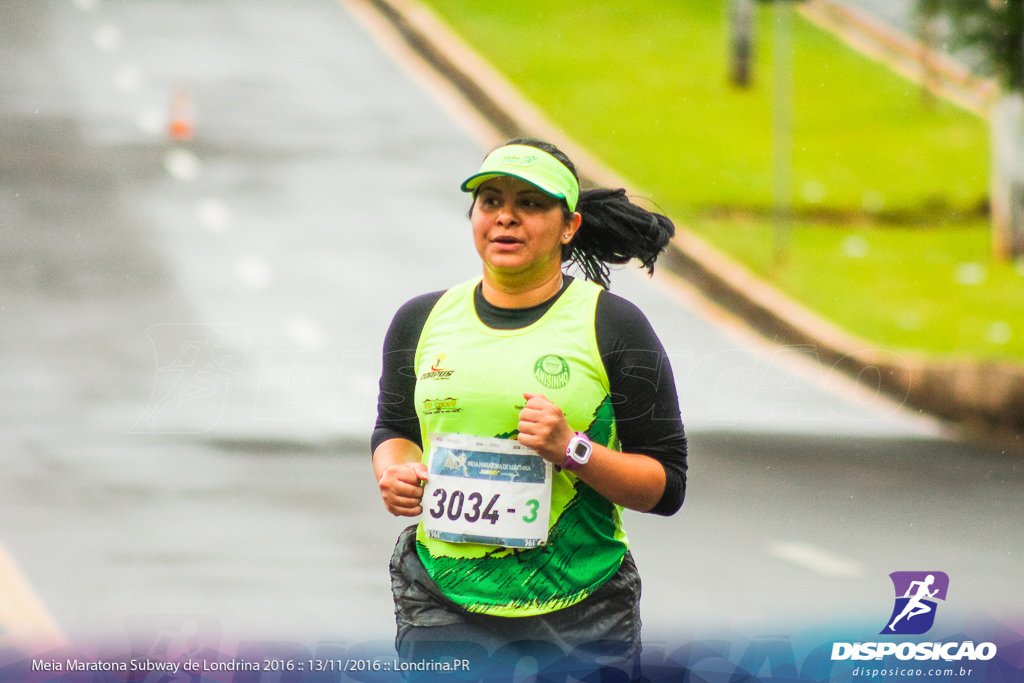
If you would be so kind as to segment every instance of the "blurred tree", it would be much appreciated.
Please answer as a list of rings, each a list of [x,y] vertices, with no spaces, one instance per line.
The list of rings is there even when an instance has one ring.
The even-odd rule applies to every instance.
[[[916,0],[917,11],[923,22],[932,24],[941,17],[948,22],[949,48],[967,48],[980,57],[983,68],[1000,81],[1004,94],[992,109],[990,120],[992,145],[992,182],[990,199],[993,227],[993,244],[996,257],[1005,259],[1024,256],[1024,0]]]
[[[918,15],[926,20],[933,20],[943,17],[948,20],[949,32],[948,38],[950,48],[969,48],[981,56],[985,67],[1000,80],[1007,91],[1024,92],[1024,0],[916,0]]]

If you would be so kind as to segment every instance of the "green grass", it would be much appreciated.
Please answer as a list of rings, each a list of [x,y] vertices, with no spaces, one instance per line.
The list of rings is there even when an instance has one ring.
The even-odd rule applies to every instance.
[[[938,228],[915,226],[898,229],[866,225],[853,228],[832,228],[798,223],[792,228],[789,256],[780,266],[774,262],[772,225],[752,220],[714,221],[694,220],[688,227],[809,307],[820,312],[850,332],[878,343],[882,349],[923,351],[931,355],[981,358],[1024,359],[1024,267],[992,262],[988,226],[983,224]]]
[[[521,0],[427,0],[471,44],[572,135],[612,167],[651,192],[659,201],[692,207],[741,206],[765,210],[771,203],[771,7],[757,2],[756,65],[753,88],[744,91],[728,83],[725,12],[721,0],[633,0],[629,2]],[[819,205],[846,210],[861,210],[866,193],[881,195],[885,209],[912,212],[926,206],[973,210],[987,197],[988,159],[987,126],[975,116],[943,102],[923,107],[920,88],[846,47],[839,40],[796,16],[793,23],[794,64],[793,187],[797,208],[817,207],[813,189],[825,192]]]
[[[794,107],[793,192],[798,213],[832,213],[847,224],[798,221],[793,230],[791,255],[781,268],[772,263],[772,230],[763,218],[771,204],[771,7],[757,3],[756,67],[752,89],[738,90],[727,81],[725,10],[721,0],[542,1],[538,0],[426,0],[473,46],[503,72],[560,127],[645,191],[673,217],[836,324],[885,348],[971,358],[1024,358],[1024,276],[1011,266],[992,263],[989,230],[976,211],[988,195],[988,126],[975,116],[943,101],[926,107],[919,88],[798,17],[794,17]],[[863,210],[866,195],[883,199],[884,211],[872,220]],[[725,207],[747,219],[713,219],[714,207]],[[972,273],[984,275],[980,284],[961,284],[957,277]],[[902,226],[880,224],[888,215],[901,217]]]

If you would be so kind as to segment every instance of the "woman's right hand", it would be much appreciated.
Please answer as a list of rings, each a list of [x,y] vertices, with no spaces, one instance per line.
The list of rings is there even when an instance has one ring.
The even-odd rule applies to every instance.
[[[423,492],[421,482],[428,480],[428,471],[426,465],[422,463],[422,450],[418,445],[404,438],[391,438],[378,445],[373,454],[373,467],[379,486],[383,501],[388,511],[395,516],[416,516],[422,513],[421,503]]]
[[[428,480],[428,469],[422,462],[413,462],[391,465],[384,469],[378,481],[383,501],[387,510],[393,515],[411,517],[422,513],[421,501],[423,494],[422,482]]]

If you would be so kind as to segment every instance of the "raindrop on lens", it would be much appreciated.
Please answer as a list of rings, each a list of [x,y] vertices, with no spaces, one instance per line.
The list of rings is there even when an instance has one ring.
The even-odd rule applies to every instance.
[[[989,327],[987,335],[987,340],[995,344],[1002,345],[1008,342],[1012,337],[1012,331],[1008,323],[1004,321],[997,321],[992,323]]]
[[[125,92],[131,92],[137,90],[142,83],[143,79],[142,71],[138,67],[131,65],[123,65],[117,69],[114,75],[114,83],[117,88]]]
[[[815,181],[806,181],[801,188],[801,197],[807,202],[811,204],[818,204],[824,200],[826,193],[824,186],[820,183]]]
[[[105,23],[96,27],[93,33],[93,43],[100,49],[107,52],[112,52],[120,46],[121,42],[121,32],[114,24]]]
[[[251,288],[256,289],[264,289],[270,286],[274,278],[274,273],[270,266],[262,259],[256,256],[248,255],[240,258],[236,264],[235,271],[242,283]]]
[[[160,108],[156,107],[146,107],[137,114],[135,121],[138,128],[143,132],[150,135],[158,135],[165,131],[167,126],[167,121],[166,116]]]
[[[231,212],[223,202],[214,198],[208,198],[201,201],[196,207],[196,215],[201,225],[211,232],[221,232],[225,231],[230,227],[231,221]]]
[[[308,349],[318,349],[323,348],[327,340],[327,335],[322,328],[313,321],[307,318],[301,317],[293,317],[288,320],[285,326],[285,332],[289,338],[299,346]]]
[[[907,310],[900,313],[897,320],[899,327],[908,331],[914,331],[920,329],[922,322],[920,312]]]
[[[868,246],[863,237],[856,235],[850,235],[845,238],[842,243],[842,250],[845,255],[852,258],[862,258],[866,256],[868,252]]]
[[[165,156],[164,163],[165,168],[169,174],[179,180],[186,181],[190,181],[194,180],[198,177],[200,164],[198,157],[189,150],[179,148],[170,150]]]
[[[972,262],[968,262],[959,264],[956,269],[955,278],[959,284],[971,286],[981,284],[984,280],[986,275],[984,267],[980,263]]]

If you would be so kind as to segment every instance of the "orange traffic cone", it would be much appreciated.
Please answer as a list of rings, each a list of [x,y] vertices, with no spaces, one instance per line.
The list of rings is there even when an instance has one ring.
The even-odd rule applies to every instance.
[[[168,133],[169,139],[179,141],[188,141],[193,138],[194,128],[192,104],[187,90],[183,87],[177,87],[171,99]]]

